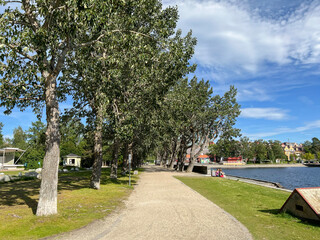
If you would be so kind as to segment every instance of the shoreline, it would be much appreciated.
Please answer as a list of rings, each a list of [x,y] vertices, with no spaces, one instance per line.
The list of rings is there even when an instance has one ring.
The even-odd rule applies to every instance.
[[[237,165],[229,165],[211,164],[198,164],[194,166],[205,166],[209,168],[219,168],[223,169],[232,168],[236,169],[249,168],[277,168],[296,167],[308,167],[300,163],[297,164],[255,164]]]

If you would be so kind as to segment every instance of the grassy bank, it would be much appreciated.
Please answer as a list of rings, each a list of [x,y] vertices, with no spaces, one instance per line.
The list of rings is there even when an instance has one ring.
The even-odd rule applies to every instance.
[[[176,177],[180,180],[228,212],[236,218],[249,229],[255,239],[275,239],[279,240],[306,239],[320,239],[320,226],[315,224],[310,223],[291,216],[287,214],[279,214],[278,212],[281,207],[290,194],[282,191],[259,186],[241,182],[218,178],[190,177]]]
[[[58,214],[50,217],[37,217],[34,215],[36,210],[40,183],[40,180],[12,182],[0,184],[0,223],[0,239],[36,239],[76,229],[88,224],[94,220],[102,218],[117,207],[121,205],[122,201],[130,194],[132,188],[128,186],[128,177],[119,177],[118,181],[113,181],[108,178],[109,173],[109,169],[103,169],[101,189],[99,191],[88,188],[91,171],[81,172],[72,172],[59,174],[58,197]],[[132,182],[135,182],[137,177],[133,176]]]

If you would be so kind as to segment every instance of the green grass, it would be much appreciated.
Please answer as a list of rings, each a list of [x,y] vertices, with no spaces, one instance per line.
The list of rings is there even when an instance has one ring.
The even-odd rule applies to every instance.
[[[204,196],[205,197],[219,206],[236,218],[249,229],[255,239],[273,239],[277,240],[310,239],[320,239],[320,226],[315,223],[304,221],[287,214],[278,214],[279,210],[291,193],[259,186],[231,180],[218,178],[190,177],[176,177],[181,181]]]
[[[88,188],[90,179],[91,171],[81,172],[71,172],[59,174],[58,197],[58,214],[53,216],[45,217],[36,217],[35,214],[37,205],[40,181],[36,179],[31,181],[8,182],[0,185],[0,223],[0,239],[36,239],[76,229],[86,225],[94,220],[102,218],[106,216],[116,208],[122,206],[122,200],[128,197],[132,189],[128,184],[128,177],[123,177],[119,176],[118,180],[111,180],[108,178],[109,174],[109,169],[102,169],[101,190],[95,190]],[[132,174],[132,184],[136,184],[137,176]]]
[[[4,173],[5,175],[18,176],[20,172],[24,175],[25,172],[28,172],[23,169],[22,170],[18,171],[20,170],[13,171],[9,170],[11,171],[0,171],[0,173]]]

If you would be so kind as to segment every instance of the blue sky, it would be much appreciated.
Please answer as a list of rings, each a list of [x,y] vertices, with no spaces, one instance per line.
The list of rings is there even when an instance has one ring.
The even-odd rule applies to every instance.
[[[197,77],[209,80],[216,94],[221,94],[228,90],[230,84],[234,85],[238,90],[238,101],[241,105],[242,112],[235,126],[242,130],[242,134],[253,139],[270,139],[284,141],[303,142],[314,137],[320,137],[320,80],[320,1],[302,0],[169,0],[163,2],[165,6],[171,5],[178,6],[180,17],[178,25],[186,34],[191,28],[198,41],[193,61],[198,64]]]
[[[270,139],[284,141],[303,142],[314,137],[320,138],[320,80],[320,0],[175,0],[163,0],[164,6],[172,5],[178,6],[180,17],[178,28],[182,29],[185,35],[191,28],[198,41],[195,54],[192,61],[199,65],[195,75],[210,81],[215,93],[222,94],[227,90],[232,83],[238,90],[238,101],[241,105],[242,112],[235,126],[242,129],[242,134],[253,139]],[[22,113],[15,109],[10,116],[5,116],[0,111],[0,121],[5,124],[3,132],[5,136],[12,136],[13,129],[20,125],[24,129],[28,129],[32,121],[36,121],[35,115],[29,110]],[[68,106],[68,104],[62,104],[61,108]]]

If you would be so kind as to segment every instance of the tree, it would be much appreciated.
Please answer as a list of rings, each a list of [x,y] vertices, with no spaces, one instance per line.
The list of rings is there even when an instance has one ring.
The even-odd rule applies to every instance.
[[[20,125],[19,127],[14,129],[13,134],[13,140],[12,142],[13,146],[18,148],[23,149],[25,150],[27,147],[27,135],[23,129],[22,129]]]
[[[281,146],[281,142],[279,141],[273,141],[272,143],[271,141],[271,146],[275,159],[287,159],[287,157],[284,152],[284,151]]]
[[[254,154],[251,147],[251,143],[249,138],[247,137],[243,137],[241,138],[240,139],[240,144],[241,150],[240,148],[241,155],[243,158],[244,159],[248,159],[248,160],[253,158],[254,156]]]
[[[305,153],[311,153],[312,149],[312,143],[309,141],[305,141],[303,144],[303,148]]]
[[[314,137],[313,139],[312,137],[311,152],[315,155],[317,155],[318,152],[320,152],[320,140],[318,138]]]
[[[31,127],[26,131],[27,141],[28,146],[26,149],[26,151],[22,157],[21,156],[20,162],[26,164],[26,167],[30,169],[39,168],[39,162],[41,167],[43,165],[43,161],[45,154],[45,140],[46,138],[45,133],[46,131],[45,124],[40,121],[37,121],[32,123]]]
[[[315,158],[314,154],[310,153],[306,153],[301,157],[304,159],[309,161],[310,160],[316,159]]]
[[[267,155],[267,150],[263,140],[261,138],[260,140],[254,141],[253,150],[254,148],[254,154],[256,158],[256,160],[258,160],[260,162],[266,159]]]
[[[22,110],[30,105],[36,114],[40,115],[44,106],[46,110],[47,125],[46,132],[46,151],[42,175],[39,201],[36,214],[39,216],[57,214],[57,193],[58,167],[60,155],[59,112],[59,101],[65,99],[66,88],[64,79],[60,77],[62,69],[66,68],[66,58],[73,58],[72,52],[76,49],[94,44],[109,34],[121,31],[122,30],[109,28],[108,20],[117,13],[124,1],[109,2],[97,0],[93,1],[46,1],[42,0],[32,1],[28,0],[16,1],[5,1],[1,0],[0,5],[5,7],[4,12],[0,16],[0,71],[1,79],[0,94],[1,106],[7,107],[5,113],[10,113],[15,106]],[[12,7],[12,2],[19,3],[19,7]]]

